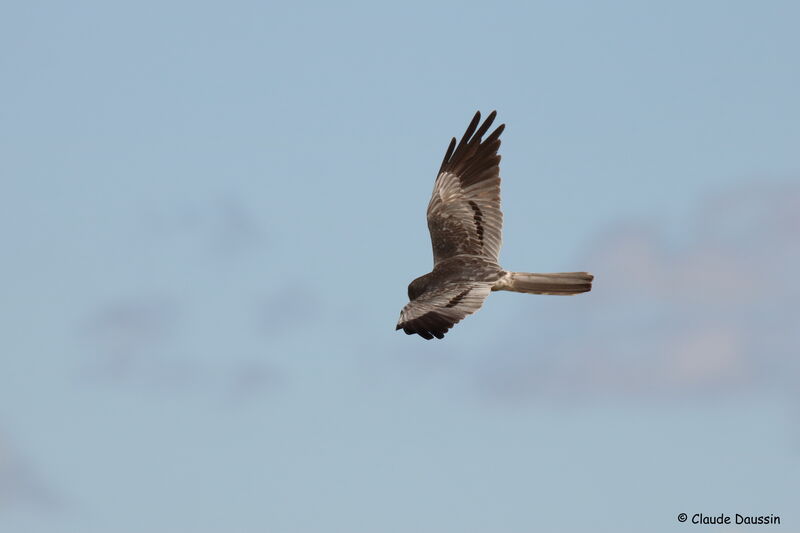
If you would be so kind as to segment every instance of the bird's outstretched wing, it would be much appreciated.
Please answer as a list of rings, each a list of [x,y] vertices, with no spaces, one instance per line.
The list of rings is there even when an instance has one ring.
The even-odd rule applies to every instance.
[[[502,239],[502,213],[500,208],[499,137],[506,125],[500,125],[485,140],[481,139],[489,129],[497,113],[493,110],[480,127],[480,112],[476,113],[459,143],[453,138],[444,157],[427,211],[427,218],[432,244],[435,265],[442,260],[458,255],[479,255],[497,263]]]
[[[428,291],[406,305],[402,310],[396,329],[403,329],[406,334],[418,334],[424,338],[429,340],[435,337],[441,339],[448,330],[467,316],[477,311],[491,291],[492,282],[456,282],[441,288]]]

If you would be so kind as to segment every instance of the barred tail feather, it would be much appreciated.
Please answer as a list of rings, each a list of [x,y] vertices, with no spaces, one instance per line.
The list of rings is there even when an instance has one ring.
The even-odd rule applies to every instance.
[[[537,273],[509,272],[495,285],[494,290],[504,290],[516,292],[536,294],[571,295],[591,291],[593,275],[585,272],[554,273],[541,274]]]

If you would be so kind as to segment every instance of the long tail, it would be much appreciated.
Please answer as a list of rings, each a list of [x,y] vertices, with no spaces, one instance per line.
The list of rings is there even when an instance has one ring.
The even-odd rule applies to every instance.
[[[542,274],[538,273],[508,272],[493,288],[493,290],[504,290],[525,293],[539,294],[570,295],[591,291],[594,276],[586,272],[556,273],[550,273]]]

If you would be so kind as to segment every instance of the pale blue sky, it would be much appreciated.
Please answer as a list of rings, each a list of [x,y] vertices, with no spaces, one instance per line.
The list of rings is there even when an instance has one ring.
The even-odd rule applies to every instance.
[[[780,514],[784,531],[797,531],[796,494],[800,493],[799,313],[796,308],[800,221],[800,40],[796,2],[417,3],[274,6],[266,2],[195,3],[17,2],[0,6],[0,262],[5,280],[0,309],[0,530],[40,532],[380,532],[681,531],[677,513]],[[571,299],[493,293],[482,310],[435,343],[393,331],[410,280],[428,271],[432,257],[423,213],[449,137],[460,135],[477,108],[508,124],[501,149],[505,222],[503,264],[518,271],[591,270],[597,277],[594,292]]]

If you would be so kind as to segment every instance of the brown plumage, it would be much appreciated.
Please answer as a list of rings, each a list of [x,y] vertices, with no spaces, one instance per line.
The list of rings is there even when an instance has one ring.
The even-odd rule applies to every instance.
[[[500,206],[499,146],[503,123],[484,139],[497,114],[493,110],[479,128],[481,113],[476,113],[458,144],[452,139],[444,156],[427,210],[427,217],[434,257],[433,271],[412,281],[408,288],[409,303],[403,308],[396,329],[403,329],[408,334],[418,334],[426,339],[443,338],[445,333],[463,318],[477,311],[492,290],[503,290],[539,294],[576,294],[591,290],[593,275],[583,272],[548,274],[506,272],[498,265],[498,256],[502,240],[502,214]]]

